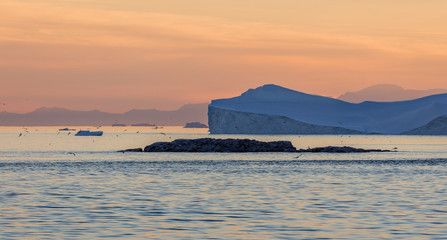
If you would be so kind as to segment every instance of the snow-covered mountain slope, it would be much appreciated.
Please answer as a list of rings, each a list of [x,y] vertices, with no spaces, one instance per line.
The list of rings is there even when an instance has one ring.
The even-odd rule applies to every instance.
[[[447,114],[447,94],[439,94],[409,101],[391,102],[365,102],[357,104],[346,102],[331,98],[307,94],[270,84],[255,89],[251,89],[237,97],[226,99],[213,100],[209,106],[217,110],[221,109],[241,112],[261,114],[272,116],[282,116],[308,124],[329,127],[335,127],[369,133],[398,134],[412,130],[426,124],[436,118]],[[221,114],[209,115],[209,120],[210,132],[222,132],[218,125],[212,124],[216,122],[228,121],[225,125],[231,124],[231,118],[217,120],[212,118],[219,115],[222,118]],[[257,125],[253,121],[247,124],[252,124]],[[259,133],[262,133],[261,126],[257,126],[260,127]]]

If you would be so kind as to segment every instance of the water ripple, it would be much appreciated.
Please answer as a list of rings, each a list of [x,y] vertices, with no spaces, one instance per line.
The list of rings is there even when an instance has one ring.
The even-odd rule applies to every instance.
[[[0,239],[38,239],[42,238],[71,239],[110,238],[153,239],[332,239],[373,239],[380,238],[403,239],[441,239],[447,236],[447,211],[445,207],[447,190],[447,159],[393,160],[245,160],[218,160],[214,159],[153,161],[97,160],[83,161],[53,161],[39,160],[15,162],[0,162],[2,181],[0,188],[0,224],[2,228]]]

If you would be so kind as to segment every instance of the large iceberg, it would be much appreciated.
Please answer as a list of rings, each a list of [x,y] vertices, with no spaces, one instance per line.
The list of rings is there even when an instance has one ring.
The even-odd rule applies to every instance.
[[[350,103],[331,98],[303,93],[275,85],[269,84],[254,89],[250,89],[238,97],[226,99],[213,100],[208,109],[208,117],[210,133],[215,134],[398,134],[407,133],[426,124],[439,117],[447,116],[447,94],[439,94],[408,101],[390,102],[374,102]]]

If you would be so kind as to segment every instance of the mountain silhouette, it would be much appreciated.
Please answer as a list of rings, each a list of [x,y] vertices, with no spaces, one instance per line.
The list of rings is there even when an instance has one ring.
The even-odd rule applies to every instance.
[[[359,91],[353,92],[347,92],[337,98],[347,102],[356,103],[360,103],[366,101],[387,102],[402,101],[411,100],[428,96],[436,94],[447,93],[447,89],[437,89],[421,90],[417,90],[405,89],[397,85],[389,84],[377,84]]]
[[[188,122],[207,122],[207,103],[201,103],[197,104],[187,104],[176,110],[170,111],[164,111],[153,109],[137,109],[131,110],[122,114],[103,112],[98,110],[86,111],[78,111],[55,107],[51,108],[43,107],[29,113],[21,114],[6,112],[0,112],[0,125],[3,126],[91,126],[112,125],[117,123],[126,125],[146,123],[158,125],[183,126]]]

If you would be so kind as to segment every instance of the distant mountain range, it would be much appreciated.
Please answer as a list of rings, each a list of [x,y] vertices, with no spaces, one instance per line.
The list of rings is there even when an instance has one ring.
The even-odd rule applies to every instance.
[[[162,111],[154,109],[136,109],[120,114],[104,112],[96,110],[90,111],[78,111],[61,108],[49,108],[43,107],[29,113],[21,114],[6,112],[0,112],[0,126],[94,126],[119,124],[130,125],[134,124],[145,125],[153,124],[158,125],[184,126],[187,122],[198,122],[208,124],[208,103],[200,103],[198,104],[186,104],[177,110],[169,111]],[[372,86],[356,92],[346,92],[337,99],[351,103],[360,103],[366,101],[384,102],[405,101],[442,93],[447,93],[447,89],[413,90],[404,89],[400,86],[389,84],[382,84]],[[274,91],[280,91],[272,85],[266,85],[263,89],[277,89]],[[270,91],[262,91],[265,98],[273,93]],[[286,91],[280,90],[281,94],[290,94],[290,90]],[[272,100],[281,96],[275,94],[271,96]],[[364,131],[364,129],[357,129],[357,131]],[[284,106],[278,106],[281,110]],[[268,118],[270,122],[273,119]],[[342,131],[331,129],[334,131]]]
[[[250,89],[239,96],[233,98],[213,100],[209,106],[209,126],[211,134],[354,134],[412,134],[447,135],[447,130],[445,126],[447,113],[447,93],[433,95],[408,101],[386,102],[364,102],[356,104],[347,102],[337,99],[303,93],[272,84],[268,84],[254,89]]]
[[[366,101],[387,102],[402,101],[411,100],[428,96],[436,94],[447,93],[447,89],[437,89],[421,90],[417,90],[405,89],[399,86],[391,84],[378,84],[380,85],[375,85],[356,92],[347,92],[337,98],[347,102],[356,103],[360,103]]]
[[[183,126],[189,122],[196,122],[207,123],[207,109],[208,103],[200,103],[198,104],[186,104],[177,110],[169,111],[162,111],[154,109],[136,109],[120,114],[102,112],[97,110],[89,111],[78,111],[61,108],[49,108],[43,107],[29,113],[21,114],[6,112],[0,112],[0,126],[104,126],[116,124],[123,124],[127,125],[136,124],[149,124],[173,126]]]

